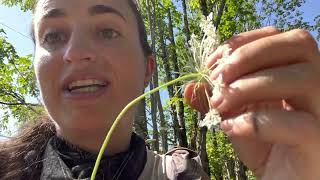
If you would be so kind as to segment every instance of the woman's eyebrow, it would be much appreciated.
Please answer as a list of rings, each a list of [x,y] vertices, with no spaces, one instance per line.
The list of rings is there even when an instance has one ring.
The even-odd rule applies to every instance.
[[[91,16],[103,14],[108,13],[112,13],[118,16],[124,20],[125,21],[126,21],[125,17],[117,10],[112,7],[104,5],[96,5],[92,7],[90,7],[88,11]]]
[[[43,17],[44,19],[53,18],[65,17],[66,16],[66,12],[64,10],[60,9],[59,9],[53,8],[55,9],[50,9],[46,11]]]
[[[91,16],[103,14],[110,13],[112,13],[118,16],[125,21],[126,21],[125,17],[117,10],[112,7],[104,5],[96,5],[94,6],[89,8],[88,12]],[[53,18],[58,18],[67,16],[67,14],[65,10],[56,8],[54,8],[46,11],[43,17],[44,19]]]

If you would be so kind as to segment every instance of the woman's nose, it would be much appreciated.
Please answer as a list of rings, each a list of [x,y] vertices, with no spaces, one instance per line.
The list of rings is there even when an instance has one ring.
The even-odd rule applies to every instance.
[[[95,54],[92,46],[90,46],[90,39],[86,36],[82,34],[73,34],[70,38],[70,39],[67,45],[64,56],[63,58],[65,62],[72,63],[85,60],[86,61],[95,61],[96,57],[96,54]]]

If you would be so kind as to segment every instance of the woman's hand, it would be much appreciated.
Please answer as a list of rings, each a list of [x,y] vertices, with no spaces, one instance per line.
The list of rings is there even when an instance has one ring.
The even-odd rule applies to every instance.
[[[233,50],[230,56],[224,63],[213,69],[210,79],[215,79],[221,74],[224,82],[227,86],[221,91],[221,95],[209,102],[222,114],[224,120],[221,124],[221,128],[229,137],[236,152],[244,163],[261,179],[272,180],[301,179],[316,180],[320,179],[320,54],[316,42],[309,33],[303,30],[297,30],[281,33],[276,29],[269,27],[240,34],[227,41],[223,46],[229,46]],[[190,84],[185,90],[185,99],[196,109],[203,112],[207,110],[205,101],[191,101],[194,84]],[[222,56],[223,48],[219,48],[211,57],[208,63],[208,68]],[[197,90],[196,96],[200,99],[204,94],[201,90]]]

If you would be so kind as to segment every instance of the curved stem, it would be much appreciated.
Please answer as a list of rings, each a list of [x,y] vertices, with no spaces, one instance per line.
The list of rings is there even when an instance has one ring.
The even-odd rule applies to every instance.
[[[202,76],[202,73],[191,73],[193,74],[188,74],[173,80],[162,85],[149,91],[138,97],[125,106],[125,107],[119,114],[113,124],[109,130],[105,139],[100,150],[96,161],[95,164],[90,180],[94,180],[98,170],[100,163],[102,157],[114,131],[116,127],[126,112],[133,106],[141,100],[147,96],[151,94],[160,90],[161,88],[169,86],[177,82],[189,79],[192,79],[197,78]]]

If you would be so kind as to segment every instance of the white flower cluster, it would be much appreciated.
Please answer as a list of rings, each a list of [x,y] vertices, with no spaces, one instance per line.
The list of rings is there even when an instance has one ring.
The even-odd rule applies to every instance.
[[[212,131],[215,129],[216,131],[218,128],[219,123],[220,125],[221,119],[221,118],[218,111],[214,109],[211,109],[205,116],[205,118],[201,121],[199,123],[199,127],[203,127],[205,126]]]
[[[199,123],[199,127],[202,127],[207,126],[211,131],[219,129],[219,125],[222,120],[221,116],[220,116],[218,111],[212,107],[211,106],[209,100],[210,102],[210,99],[208,95],[208,93],[206,93],[209,106],[209,111],[210,112],[206,113],[205,118],[201,121]],[[208,84],[211,84],[212,92],[212,96],[217,96],[217,94],[219,94],[221,87],[225,86],[224,85],[223,82],[223,78],[221,74],[217,79],[216,81],[212,81]]]
[[[223,77],[219,76],[218,80],[213,81],[209,79],[209,75],[211,71],[207,66],[206,63],[209,57],[220,45],[219,38],[216,32],[216,29],[213,24],[213,15],[212,13],[206,18],[204,17],[200,23],[200,27],[203,33],[203,37],[201,41],[199,39],[196,35],[193,34],[189,43],[191,52],[193,57],[192,58],[194,62],[194,67],[197,72],[204,73],[204,78],[207,83],[211,86],[212,90],[212,95],[214,96],[219,93],[220,90],[223,85]],[[216,129],[220,122],[221,122],[221,118],[218,111],[211,107],[209,102],[209,108],[210,108],[208,113],[205,116],[205,117],[199,124],[200,127],[207,126],[210,130]],[[230,50],[228,47],[223,47],[223,54],[222,58],[217,61],[212,67],[216,65],[220,64],[229,56],[231,48]],[[208,102],[211,99],[206,91],[207,97]]]
[[[198,72],[202,72],[207,69],[205,62],[214,51],[216,50],[220,43],[219,42],[219,37],[217,36],[216,29],[213,24],[213,13],[210,13],[210,14],[207,18],[203,17],[200,23],[200,27],[203,33],[204,33],[201,41],[199,41],[199,39],[196,35],[192,34],[191,39],[189,42],[191,52],[193,56],[193,60],[195,61],[195,67]]]

